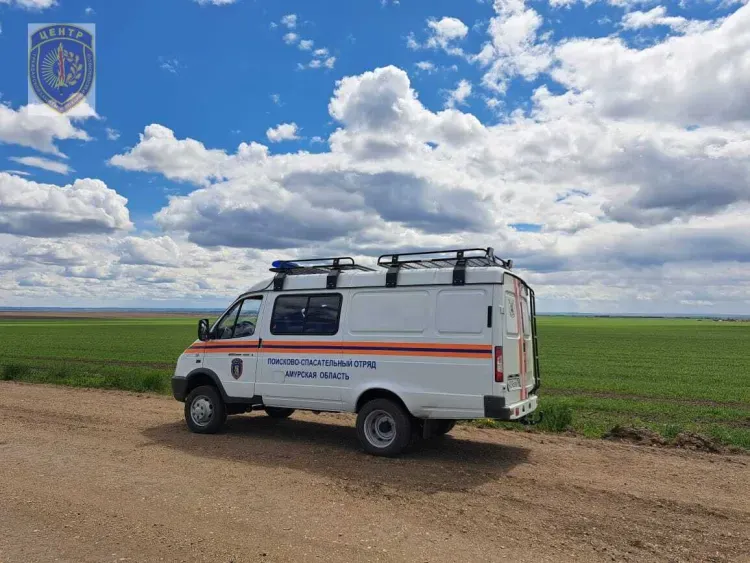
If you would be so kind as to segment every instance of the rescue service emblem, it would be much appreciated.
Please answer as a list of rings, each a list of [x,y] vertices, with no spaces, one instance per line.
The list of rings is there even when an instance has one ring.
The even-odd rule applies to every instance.
[[[94,34],[86,29],[75,25],[61,24],[49,24],[30,32],[29,43],[29,65],[28,70],[31,89],[41,101],[60,113],[66,113],[86,99],[93,86],[95,73]]]
[[[234,358],[231,363],[231,374],[233,378],[237,380],[242,376],[243,370],[243,360],[239,358]]]

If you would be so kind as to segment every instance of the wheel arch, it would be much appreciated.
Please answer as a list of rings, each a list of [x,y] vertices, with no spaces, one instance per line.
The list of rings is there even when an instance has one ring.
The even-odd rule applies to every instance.
[[[263,405],[262,397],[258,396],[248,397],[233,397],[227,395],[219,377],[213,370],[204,367],[193,369],[185,378],[186,382],[185,398],[194,389],[202,385],[211,385],[217,389],[224,403],[229,404],[244,404],[256,406]]]
[[[358,397],[355,404],[355,412],[359,413],[362,407],[369,401],[380,398],[389,399],[399,404],[405,409],[407,413],[411,414],[411,411],[402,398],[394,391],[381,387],[374,387],[364,390]]]
[[[218,391],[221,397],[224,402],[232,402],[230,398],[228,398],[219,378],[217,374],[208,368],[196,368],[187,375],[186,378],[187,383],[185,391],[186,396],[196,388],[205,385],[209,385],[215,387]]]

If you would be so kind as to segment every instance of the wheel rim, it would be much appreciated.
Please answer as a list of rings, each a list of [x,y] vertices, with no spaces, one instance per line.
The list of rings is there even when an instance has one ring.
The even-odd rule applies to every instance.
[[[211,400],[206,396],[202,395],[196,397],[191,404],[190,413],[192,421],[197,425],[203,427],[208,425],[214,417],[214,406]]]
[[[367,441],[374,446],[378,448],[383,448],[387,447],[393,443],[396,437],[396,424],[394,419],[391,414],[383,410],[374,410],[366,416],[364,424],[364,430]]]

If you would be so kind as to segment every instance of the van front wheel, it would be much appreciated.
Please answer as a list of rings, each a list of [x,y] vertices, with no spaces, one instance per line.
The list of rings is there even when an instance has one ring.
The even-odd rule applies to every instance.
[[[356,427],[358,437],[365,451],[373,455],[384,456],[395,456],[401,453],[410,443],[412,431],[411,417],[402,406],[388,399],[374,399],[363,406],[358,415]]]
[[[216,388],[207,384],[206,386],[201,386],[191,391],[186,399],[184,413],[188,428],[194,433],[212,434],[218,432],[227,420],[227,411],[226,406],[223,401]]]

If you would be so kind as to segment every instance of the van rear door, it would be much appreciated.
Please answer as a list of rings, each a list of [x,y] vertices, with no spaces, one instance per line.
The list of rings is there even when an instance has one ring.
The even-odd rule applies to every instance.
[[[497,355],[502,354],[502,377],[496,374],[493,391],[496,395],[505,396],[507,406],[527,399],[535,387],[536,377],[532,317],[533,313],[533,297],[529,288],[522,280],[510,274],[505,274],[503,286],[496,287],[496,303],[495,343],[496,371],[498,366]],[[501,349],[497,350],[500,343]]]

